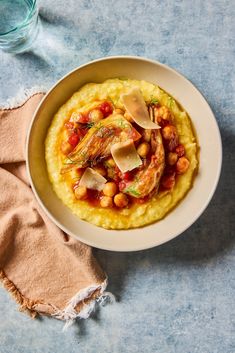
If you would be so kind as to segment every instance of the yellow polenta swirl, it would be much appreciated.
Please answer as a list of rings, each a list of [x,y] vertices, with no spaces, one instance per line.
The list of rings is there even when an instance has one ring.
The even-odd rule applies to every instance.
[[[186,194],[192,186],[194,176],[198,166],[197,151],[197,144],[196,139],[191,122],[187,114],[177,103],[173,98],[157,86],[145,81],[113,79],[110,79],[100,84],[92,83],[87,84],[74,94],[58,111],[55,115],[49,128],[45,143],[45,154],[49,178],[57,195],[71,210],[75,214],[80,218],[98,226],[109,229],[127,229],[144,226],[161,219],[178,204],[178,203]],[[75,177],[75,170],[65,176],[60,173],[63,163],[63,157],[59,147],[64,137],[63,127],[65,122],[71,114],[72,111],[78,110],[82,111],[84,106],[88,107],[98,100],[112,100],[116,108],[123,108],[120,97],[121,94],[129,91],[133,87],[139,87],[144,97],[145,101],[150,101],[153,97],[157,99],[160,104],[168,107],[174,115],[174,123],[177,129],[179,136],[179,142],[184,145],[187,157],[190,162],[189,168],[185,174],[179,176],[173,190],[166,192],[160,192],[144,204],[134,204],[129,208],[120,209],[120,210],[91,206],[88,202],[76,199],[71,186]]]

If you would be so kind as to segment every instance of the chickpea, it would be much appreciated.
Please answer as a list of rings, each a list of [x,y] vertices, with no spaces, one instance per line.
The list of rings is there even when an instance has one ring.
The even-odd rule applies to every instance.
[[[114,202],[117,207],[122,208],[126,207],[128,203],[128,198],[125,194],[121,193],[117,193],[119,194],[116,194],[114,198]]]
[[[105,196],[113,197],[117,192],[117,187],[115,183],[113,182],[107,182],[104,187],[103,192]]]
[[[62,153],[65,155],[67,155],[73,150],[73,146],[67,141],[63,141],[61,144],[60,148]]]
[[[177,162],[176,165],[176,170],[178,174],[182,174],[186,172],[188,169],[190,164],[189,160],[185,157],[180,157]]]
[[[124,111],[122,109],[118,108],[116,108],[114,112],[118,114],[124,115]]]
[[[165,120],[167,121],[171,121],[172,119],[172,115],[169,109],[165,106],[160,106],[162,107],[155,108],[154,112],[155,114],[155,118],[157,119],[158,123],[160,123]]]
[[[87,188],[84,186],[78,186],[78,187],[74,189],[74,192],[76,199],[80,200],[85,199],[86,199],[88,195],[87,194]]]
[[[162,130],[162,134],[165,140],[169,140],[174,139],[177,134],[176,128],[172,125],[169,125],[165,126]]]
[[[131,115],[127,112],[124,113],[124,118],[128,121],[132,123],[134,122],[134,121]]]
[[[121,141],[125,141],[126,139],[126,132],[125,131],[121,131],[119,135],[119,137]]]
[[[151,138],[151,130],[147,129],[144,129],[143,132],[142,136],[144,140],[144,141],[149,142],[150,142]]]
[[[117,165],[116,164],[113,158],[111,157],[106,160],[106,164],[109,168],[113,168]]]
[[[79,119],[80,115],[80,113],[76,112],[72,112],[69,122],[74,122]]]
[[[110,179],[114,179],[115,175],[115,171],[114,168],[108,168],[107,171],[107,175]]]
[[[99,121],[103,119],[104,117],[102,112],[98,109],[94,109],[92,110],[91,110],[89,114],[89,117],[92,123],[93,121],[94,123]]]
[[[146,157],[150,150],[150,145],[146,142],[144,142],[140,144],[137,149],[137,153],[143,158],[147,158]]]
[[[113,207],[113,202],[112,197],[107,196],[103,196],[101,200],[100,199],[100,203],[101,207],[105,208],[110,207],[110,208]]]
[[[93,166],[93,170],[94,170],[101,175],[105,177],[106,175],[106,168],[102,166],[98,166],[98,165],[94,167]]]
[[[177,153],[171,152],[167,155],[167,160],[168,164],[172,166],[173,165],[177,162],[178,158],[178,157]]]

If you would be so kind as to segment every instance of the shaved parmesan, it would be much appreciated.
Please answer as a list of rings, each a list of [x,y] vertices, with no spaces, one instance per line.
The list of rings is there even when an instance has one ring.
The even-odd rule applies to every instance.
[[[158,124],[151,121],[145,102],[143,97],[139,88],[133,88],[129,93],[121,95],[121,99],[124,106],[127,111],[132,117],[135,122],[141,127],[145,129],[157,129],[161,127]]]
[[[137,152],[135,146],[133,142],[133,140],[129,139],[128,140],[114,144],[111,148],[111,153],[114,160],[118,167],[121,171],[123,173],[130,171],[139,166],[143,163]]]
[[[91,189],[101,191],[104,187],[105,184],[107,180],[93,169],[88,167],[83,174],[80,180],[79,186],[85,186],[89,189]]]

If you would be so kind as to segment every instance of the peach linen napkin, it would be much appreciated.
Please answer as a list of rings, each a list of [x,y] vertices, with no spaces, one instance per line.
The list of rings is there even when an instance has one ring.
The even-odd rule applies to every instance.
[[[87,318],[94,307],[96,302],[103,299],[108,294],[104,291],[107,285],[107,279],[93,255],[90,247],[65,234],[49,220],[40,208],[35,199],[27,179],[25,163],[25,143],[28,127],[35,109],[43,97],[43,93],[36,93],[23,104],[17,108],[0,110],[0,180],[1,184],[0,201],[0,279],[5,287],[20,305],[20,310],[27,311],[33,318],[38,314],[53,316],[58,319],[65,320],[68,327],[76,318]]]

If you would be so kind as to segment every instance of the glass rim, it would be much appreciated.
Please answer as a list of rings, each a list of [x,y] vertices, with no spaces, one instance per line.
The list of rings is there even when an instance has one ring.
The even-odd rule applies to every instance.
[[[35,9],[37,0],[33,0],[30,10],[30,11],[24,20],[18,25],[10,30],[6,32],[0,32],[0,36],[4,36],[16,31],[24,27],[27,23],[27,22]]]

